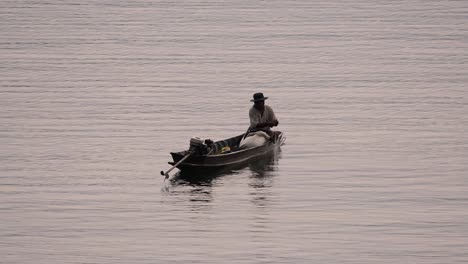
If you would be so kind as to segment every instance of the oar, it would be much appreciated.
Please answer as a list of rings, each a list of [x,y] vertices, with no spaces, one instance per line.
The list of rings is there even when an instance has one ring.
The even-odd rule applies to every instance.
[[[166,180],[169,176],[168,172],[169,173],[170,172],[176,167],[188,158],[194,153],[192,152],[190,152],[180,160],[172,167],[168,170],[165,172],[162,171],[160,172],[163,177],[164,175]]]
[[[250,131],[250,126],[245,133],[241,140],[245,138]]]

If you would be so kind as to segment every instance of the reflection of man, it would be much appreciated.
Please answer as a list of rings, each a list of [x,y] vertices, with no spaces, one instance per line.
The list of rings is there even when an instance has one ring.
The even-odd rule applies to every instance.
[[[263,93],[255,93],[251,102],[254,102],[254,105],[250,109],[249,113],[250,121],[250,128],[249,126],[250,131],[256,131],[261,130],[267,133],[268,135],[273,136],[273,132],[271,131],[271,127],[277,126],[279,122],[276,117],[273,110],[269,105],[265,105],[265,100],[269,97],[264,97]]]

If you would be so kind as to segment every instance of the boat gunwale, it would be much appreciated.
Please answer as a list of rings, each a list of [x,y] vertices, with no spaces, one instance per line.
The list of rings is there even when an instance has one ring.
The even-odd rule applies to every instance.
[[[200,169],[213,169],[231,166],[249,161],[265,154],[275,151],[275,148],[279,147],[283,144],[284,140],[281,139],[283,134],[282,132],[276,140],[269,140],[262,145],[250,148],[240,149],[226,153],[198,155],[193,156],[194,160],[190,159],[176,166],[181,170]],[[185,150],[177,152],[170,152],[173,157],[173,162],[167,162],[171,165],[175,165],[183,156],[187,155],[189,150]],[[236,136],[235,138],[240,136]]]
[[[259,146],[253,147],[254,148],[238,149],[238,150],[226,153],[215,154],[209,155],[211,154],[203,155],[199,156],[202,157],[210,157],[214,158],[219,157],[225,157],[230,155],[239,154],[240,154],[246,151],[255,150],[255,149],[263,147],[267,145],[276,145],[281,140],[273,141],[270,140],[266,142],[266,143]],[[174,152],[170,152],[172,155],[172,153],[176,154],[187,153],[188,150],[181,150],[183,151]],[[242,134],[240,135],[232,138],[235,138],[241,136],[242,136]]]
[[[244,158],[220,164],[212,164],[202,163],[204,164],[197,163],[193,163],[185,162],[179,165],[183,166],[202,167],[213,167],[226,166],[235,164],[246,161],[253,158],[257,156],[273,150],[273,148],[267,148],[263,151],[259,152],[254,155],[250,155]],[[268,143],[270,144],[265,144],[257,147],[246,149],[244,150],[253,150],[257,148],[265,147],[268,145],[272,145],[270,146],[274,147],[275,143]],[[228,154],[212,155],[211,156],[211,157],[226,156],[229,154],[235,154],[236,153],[228,153]],[[176,162],[169,162],[172,166]],[[203,157],[209,157],[207,156],[209,155],[205,156]],[[238,153],[240,152],[235,152]]]
[[[227,153],[223,153],[211,155],[206,155],[206,157],[212,157],[227,156],[236,154],[244,152],[249,150],[253,150],[257,148],[261,148],[262,147],[270,144],[274,144],[274,142],[268,142],[264,144],[256,147],[243,149],[238,150]]]
[[[273,142],[270,141],[262,145],[251,148],[242,149],[234,151],[227,153],[223,153],[211,155],[210,154],[204,155],[199,156],[202,157],[210,157],[214,158],[219,157],[225,157],[231,155],[240,154],[244,152],[254,150],[258,148],[264,147],[268,145],[273,145],[277,143]],[[187,151],[188,150],[183,150],[185,151],[176,152],[172,152],[170,153],[180,154]]]

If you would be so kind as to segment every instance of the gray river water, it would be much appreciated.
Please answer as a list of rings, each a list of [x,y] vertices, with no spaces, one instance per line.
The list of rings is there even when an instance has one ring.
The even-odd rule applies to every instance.
[[[283,0],[261,1],[147,1],[93,0],[77,1],[23,1],[3,0],[0,6],[0,263],[135,263],[442,263],[468,263],[468,1],[293,1]],[[192,135],[219,140],[243,133],[247,129],[251,95],[260,91],[270,98],[265,102],[274,108],[287,142],[275,156],[225,173],[200,179],[163,181],[158,171],[169,168],[170,152],[186,149]]]

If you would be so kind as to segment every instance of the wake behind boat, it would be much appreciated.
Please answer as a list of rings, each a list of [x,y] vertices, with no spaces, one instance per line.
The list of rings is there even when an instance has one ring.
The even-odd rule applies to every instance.
[[[259,158],[268,154],[283,145],[286,139],[281,131],[275,132],[271,137],[260,131],[243,134],[227,139],[214,142],[209,139],[205,139],[194,137],[190,139],[190,145],[188,150],[176,152],[170,152],[174,161],[168,163],[174,166],[166,172],[160,171],[163,176],[169,177],[169,172],[176,168],[180,169],[181,171],[200,172],[220,170],[226,167],[240,164],[246,162],[255,158]]]

